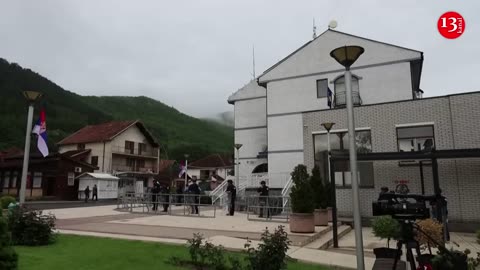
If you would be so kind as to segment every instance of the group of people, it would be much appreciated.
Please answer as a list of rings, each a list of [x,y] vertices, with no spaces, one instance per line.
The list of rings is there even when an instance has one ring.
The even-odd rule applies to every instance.
[[[185,191],[185,195],[177,195],[177,203],[179,203],[185,199],[185,203],[189,203],[191,210],[191,214],[199,214],[200,194],[201,190],[194,178],[188,186],[184,191],[181,187],[178,187],[176,191],[179,194],[183,194]],[[153,207],[152,208],[153,211],[158,211],[158,204],[163,203],[163,212],[167,212],[170,205],[170,185],[162,185],[159,181],[155,181],[152,189],[151,190]]]
[[[266,211],[266,217],[269,218],[271,214],[268,205],[269,187],[267,186],[265,181],[261,181],[260,184],[261,185],[257,190],[259,197],[259,207],[260,205],[259,214],[259,218],[263,218]],[[232,180],[227,180],[227,186],[226,191],[228,198],[228,205],[227,216],[233,216],[235,211],[236,192],[236,188]]]
[[[98,189],[96,183],[93,187],[92,192],[92,200],[98,201]],[[85,202],[88,202],[90,195],[90,189],[88,185],[84,190],[85,200]]]

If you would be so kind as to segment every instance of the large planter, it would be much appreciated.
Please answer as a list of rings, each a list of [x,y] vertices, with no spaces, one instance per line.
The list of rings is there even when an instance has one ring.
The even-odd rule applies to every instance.
[[[394,259],[397,254],[397,249],[391,248],[374,248],[373,251],[377,259],[380,258],[392,258]],[[398,253],[399,259],[402,254],[402,253],[401,249],[399,255]]]
[[[315,233],[314,214],[312,213],[292,213],[290,216],[290,222],[289,220],[290,227],[290,231],[294,233]]]
[[[333,212],[333,208],[331,207],[327,207],[328,215],[328,222],[332,222],[333,220],[333,214],[332,214]]]
[[[328,224],[328,210],[326,209],[315,209],[314,212],[314,225],[317,226],[327,226]]]

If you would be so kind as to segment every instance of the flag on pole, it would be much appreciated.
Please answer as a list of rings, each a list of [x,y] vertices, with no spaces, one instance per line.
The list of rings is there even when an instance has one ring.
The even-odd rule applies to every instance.
[[[330,109],[332,108],[333,94],[333,93],[329,87],[328,86],[327,95],[327,104]]]
[[[40,116],[32,131],[32,133],[33,133],[37,134],[38,138],[37,143],[37,147],[44,157],[48,156],[49,152],[47,144],[46,122],[46,118],[44,109],[43,108],[40,112]]]
[[[181,178],[184,173],[186,172],[186,166],[182,164],[180,166],[180,172],[178,177]]]

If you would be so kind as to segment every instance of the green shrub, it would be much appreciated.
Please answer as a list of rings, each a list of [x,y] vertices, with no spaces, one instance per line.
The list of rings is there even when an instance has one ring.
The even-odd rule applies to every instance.
[[[247,265],[246,269],[253,270],[276,270],[287,269],[287,255],[286,255],[290,242],[288,238],[288,234],[284,231],[284,226],[279,226],[272,235],[267,228],[262,235],[261,240],[257,249],[251,248],[249,243],[246,244],[248,257],[247,258]]]
[[[313,191],[313,195],[314,207],[316,209],[326,209],[328,205],[327,202],[327,196],[324,184],[322,179],[321,176],[320,170],[318,166],[315,166],[312,170],[312,174],[310,178],[310,184]]]
[[[15,203],[16,201],[14,197],[7,195],[0,197],[0,201],[2,209],[8,209],[8,207],[10,204],[11,203]]]
[[[55,217],[52,215],[43,215],[41,211],[28,210],[26,207],[16,207],[9,215],[9,227],[11,231],[13,243],[16,245],[23,245],[32,246],[47,245],[53,243],[55,240],[54,230],[55,226]]]
[[[11,245],[11,241],[10,234],[7,229],[7,223],[4,218],[0,217],[0,269],[5,270],[12,270],[17,269],[18,256],[15,251]]]
[[[305,165],[300,164],[295,167],[293,172],[291,173],[293,182],[290,195],[292,208],[292,213],[313,213],[314,209],[314,196],[312,188],[310,184],[310,178]]]
[[[399,222],[391,217],[391,216],[386,215],[388,216],[382,216],[374,218],[372,222],[372,228],[374,235],[381,238],[382,239],[387,239],[387,247],[389,247],[390,238],[391,239],[398,239],[400,235],[401,229]]]

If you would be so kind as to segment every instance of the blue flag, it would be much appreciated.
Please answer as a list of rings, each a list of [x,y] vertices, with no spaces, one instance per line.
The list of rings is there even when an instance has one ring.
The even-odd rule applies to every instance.
[[[327,104],[331,110],[332,107],[333,93],[329,87],[328,86],[327,95]]]

